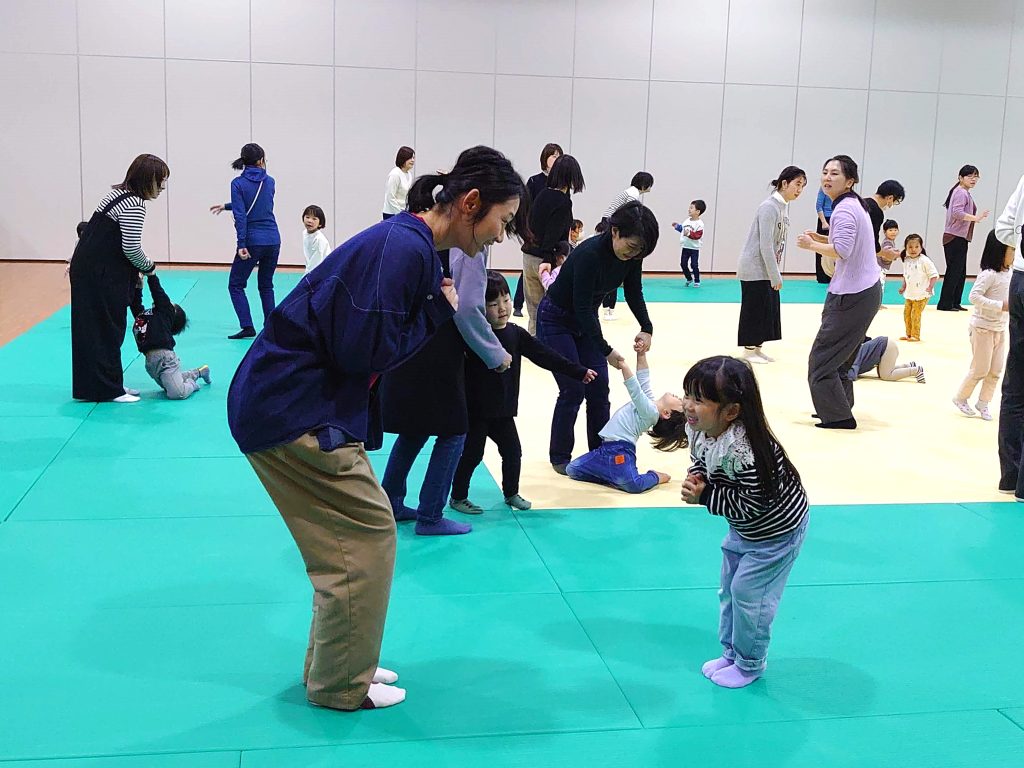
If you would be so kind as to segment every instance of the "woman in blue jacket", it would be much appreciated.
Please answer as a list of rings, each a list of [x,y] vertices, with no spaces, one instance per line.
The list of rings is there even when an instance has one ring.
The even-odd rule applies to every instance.
[[[281,239],[273,211],[275,190],[275,180],[267,174],[265,152],[258,144],[250,143],[242,147],[239,158],[232,163],[232,167],[243,172],[231,182],[231,203],[213,206],[209,209],[216,215],[227,209],[233,213],[237,238],[236,251],[229,278],[229,293],[242,330],[227,338],[236,339],[255,337],[256,333],[245,291],[248,280],[254,268],[258,267],[258,286],[265,322],[275,306],[273,278],[279,258]]]

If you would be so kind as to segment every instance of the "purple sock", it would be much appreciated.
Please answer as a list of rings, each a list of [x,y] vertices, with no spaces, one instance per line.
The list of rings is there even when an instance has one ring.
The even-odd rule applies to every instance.
[[[711,677],[711,681],[717,685],[727,688],[742,688],[752,683],[761,676],[761,672],[745,672],[734,664],[717,671]]]
[[[733,664],[733,661],[722,656],[707,662],[702,666],[702,674],[709,679],[717,672]]]
[[[472,525],[460,523],[443,517],[435,522],[418,521],[414,532],[418,535],[430,536],[443,535],[451,535],[468,534],[472,529]]]
[[[404,521],[410,521],[418,519],[416,511],[407,507],[403,504],[403,505],[394,510],[394,514],[395,520],[399,522]]]

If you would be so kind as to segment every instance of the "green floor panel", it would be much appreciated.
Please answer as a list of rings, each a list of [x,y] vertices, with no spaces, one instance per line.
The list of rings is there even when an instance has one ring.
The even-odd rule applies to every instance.
[[[0,418],[0,522],[7,517],[56,455],[60,452],[74,432],[83,425],[82,419],[72,416],[32,417],[4,416]]]
[[[1008,663],[1005,654],[991,652],[994,625],[1000,637],[1015,637],[1024,632],[1024,580],[871,585],[788,587],[774,625],[766,677],[740,692],[719,688],[701,676],[701,663],[720,654],[716,590],[666,590],[639,592],[574,593],[565,596],[646,727],[685,726],[1011,707],[1024,706],[1024,669]]]
[[[4,768],[235,768],[239,766],[240,756],[239,752],[199,752],[190,753],[153,754],[113,757],[101,757],[13,761],[3,763]]]
[[[1020,708],[1010,708],[1001,710],[1002,714],[1004,715],[1023,730],[1024,730],[1024,707]]]
[[[278,516],[277,511],[247,460],[241,454],[230,458],[70,458],[60,455],[42,475],[18,506],[10,519],[19,521],[42,520],[99,520],[103,519],[260,516]]]
[[[174,608],[5,612],[0,648],[6,671],[0,678],[0,759],[222,750],[250,749],[502,734],[637,728],[636,717],[560,595],[490,595],[395,598],[392,603],[381,663],[398,671],[409,693],[405,704],[391,709],[344,714],[309,706],[299,681],[311,610],[307,604],[212,606]]]
[[[798,563],[790,579],[790,584],[822,584],[1024,577],[1024,561],[1018,555],[1017,543],[1024,534],[1024,517],[1014,507],[999,520],[987,520],[960,505],[951,504],[825,506],[812,508],[809,532]],[[703,508],[681,506],[677,509],[593,509],[547,510],[518,514],[520,522],[562,590],[570,591],[702,587],[717,586],[721,559],[720,544],[727,531],[724,521],[708,514]],[[885,535],[866,535],[865,531],[885,531]]]
[[[649,768],[722,765],[737,768],[955,768],[1019,768],[1024,750],[1024,733],[995,711],[841,719],[718,727],[496,737],[243,752],[240,768],[333,768],[350,765],[512,768],[560,768],[564,766],[643,766]]]

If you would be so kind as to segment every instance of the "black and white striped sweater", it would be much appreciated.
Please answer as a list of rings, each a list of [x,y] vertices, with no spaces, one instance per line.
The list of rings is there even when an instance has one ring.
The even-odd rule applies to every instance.
[[[142,198],[133,194],[114,206],[106,215],[120,226],[121,232],[122,250],[125,256],[140,272],[148,273],[153,271],[154,265],[146,256],[142,248],[142,232],[146,214],[146,209]],[[121,189],[114,189],[104,196],[95,210],[101,211],[112,199],[124,193]]]

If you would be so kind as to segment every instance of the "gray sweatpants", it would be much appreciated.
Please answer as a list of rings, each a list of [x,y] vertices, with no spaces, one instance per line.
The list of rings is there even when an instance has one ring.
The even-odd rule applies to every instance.
[[[171,350],[153,350],[145,354],[145,365],[147,373],[163,388],[168,398],[175,400],[184,400],[200,388],[196,380],[199,376],[199,371],[195,369],[182,371],[179,357]]]
[[[828,293],[822,312],[821,326],[810,350],[808,365],[808,380],[812,401],[818,418],[825,424],[852,418],[852,408],[854,404],[853,382],[846,375],[852,365],[879,306],[880,283],[875,283],[860,293],[840,295]]]

